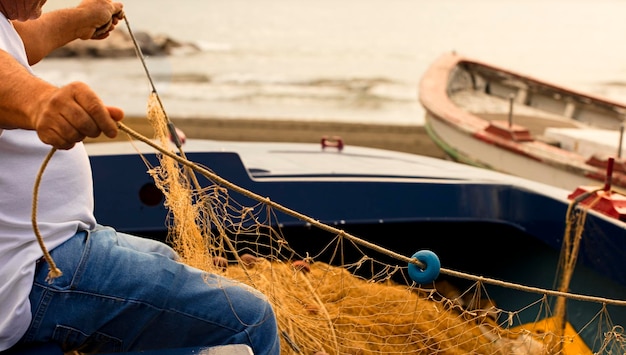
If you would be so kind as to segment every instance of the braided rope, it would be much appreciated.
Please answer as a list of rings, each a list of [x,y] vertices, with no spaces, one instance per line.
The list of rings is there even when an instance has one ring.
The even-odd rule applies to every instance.
[[[43,238],[39,229],[37,221],[37,214],[38,202],[39,188],[44,171],[53,155],[56,151],[56,148],[52,148],[46,157],[40,168],[35,181],[33,192],[31,219],[32,226],[39,245],[43,253],[44,258],[49,266],[49,272],[46,279],[47,282],[52,283],[55,278],[61,277],[63,273],[56,265],[52,257],[44,244]]]

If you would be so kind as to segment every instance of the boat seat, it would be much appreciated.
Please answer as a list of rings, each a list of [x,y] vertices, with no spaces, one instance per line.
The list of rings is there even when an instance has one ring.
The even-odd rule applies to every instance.
[[[255,355],[249,346],[241,344],[234,344],[232,345],[227,345],[211,347],[200,347],[143,351],[123,353],[129,355]],[[58,345],[53,343],[46,343],[11,349],[6,351],[0,352],[1,355],[65,355]],[[111,355],[118,355],[121,353],[116,353]]]

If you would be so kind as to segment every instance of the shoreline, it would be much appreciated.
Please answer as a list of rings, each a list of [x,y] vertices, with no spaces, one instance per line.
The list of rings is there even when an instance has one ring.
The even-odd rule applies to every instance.
[[[192,139],[206,139],[228,141],[262,141],[320,143],[323,136],[330,139],[341,138],[344,144],[391,150],[428,156],[443,159],[446,155],[428,136],[424,126],[393,125],[311,121],[259,119],[217,118],[170,118],[176,127],[185,133],[186,137]],[[152,137],[152,129],[146,117],[126,117],[123,121],[127,126],[148,137]],[[106,141],[111,139],[102,136],[94,139],[88,138],[84,142]],[[121,133],[115,140],[126,140],[125,134]]]

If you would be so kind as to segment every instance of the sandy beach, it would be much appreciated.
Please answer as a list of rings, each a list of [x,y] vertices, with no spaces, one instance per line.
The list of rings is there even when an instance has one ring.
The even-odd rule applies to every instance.
[[[177,128],[183,131],[187,138],[209,139],[231,141],[266,141],[319,143],[324,136],[330,138],[339,137],[345,145],[351,145],[371,147],[418,154],[440,158],[445,158],[443,151],[434,144],[427,134],[423,126],[414,126],[346,123],[342,122],[294,121],[286,120],[214,118],[180,119],[171,118]],[[140,117],[126,117],[123,122],[131,128],[148,137],[152,137],[152,129],[146,118]],[[101,141],[109,138],[103,137],[95,139],[87,139],[86,142]],[[126,135],[122,133],[116,139],[127,139]]]

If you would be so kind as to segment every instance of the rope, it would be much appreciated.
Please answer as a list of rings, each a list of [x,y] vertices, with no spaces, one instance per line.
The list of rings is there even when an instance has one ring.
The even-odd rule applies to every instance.
[[[410,258],[387,249],[380,246],[359,238],[344,231],[322,223],[310,217],[271,201],[269,197],[263,197],[240,187],[224,179],[212,172],[163,148],[122,123],[118,122],[118,128],[132,137],[147,144],[161,153],[175,160],[181,164],[190,168],[224,187],[269,206],[286,214],[308,223],[322,230],[335,234],[340,237],[345,238],[355,243],[366,247],[400,261],[414,264],[421,268],[425,268],[423,264],[415,258]],[[441,268],[441,273],[448,275],[502,287],[514,289],[531,293],[553,296],[558,296],[581,301],[621,306],[626,306],[626,300],[618,300],[594,296],[584,295],[551,290],[535,287],[526,286],[494,279],[465,273],[445,268]]]
[[[359,238],[344,231],[322,223],[308,216],[292,210],[272,201],[267,197],[263,197],[240,187],[224,179],[212,172],[159,146],[146,137],[133,130],[119,121],[118,128],[134,138],[147,144],[156,150],[185,166],[209,178],[218,184],[276,209],[286,214],[311,224],[316,227],[388,256],[400,261],[414,264],[421,268],[425,267],[417,258],[410,258]],[[461,272],[441,267],[440,273],[469,280],[522,291],[526,292],[559,297],[608,305],[626,306],[626,300],[619,300],[552,290],[516,284],[495,279]],[[44,171],[50,158],[55,151],[54,147],[44,161],[38,174],[35,184],[33,196],[32,223],[39,244],[50,267],[48,278],[50,282],[63,274],[57,267],[44,244],[37,225],[36,218],[37,199],[39,186]]]
[[[56,265],[52,257],[44,244],[43,238],[39,229],[37,221],[38,196],[39,192],[39,188],[44,171],[53,155],[56,151],[56,148],[52,148],[44,160],[35,179],[33,194],[31,217],[31,221],[36,238],[43,253],[43,256],[49,266],[49,272],[46,279],[47,282],[52,283],[55,278],[61,277],[63,273]]]
[[[580,209],[576,215],[574,215],[576,207],[579,203],[602,189],[599,188],[588,192],[572,200],[568,206],[566,214],[566,226],[561,250],[560,263],[559,267],[562,267],[561,281],[558,290],[562,292],[567,292],[576,266],[586,218],[589,209],[599,201],[600,197],[596,196],[593,202],[587,206]],[[555,319],[557,322],[555,329],[559,332],[557,334],[562,337],[565,333],[567,324],[566,321],[567,315],[566,310],[568,298],[564,297],[558,297],[555,302],[554,311]],[[563,342],[558,342],[558,338],[553,338],[551,346],[559,351],[563,350]]]

